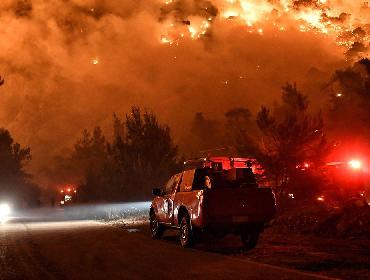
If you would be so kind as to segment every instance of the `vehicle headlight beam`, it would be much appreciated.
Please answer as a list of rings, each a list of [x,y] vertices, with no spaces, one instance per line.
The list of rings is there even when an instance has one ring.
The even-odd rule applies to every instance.
[[[11,209],[9,205],[7,203],[4,203],[0,204],[0,223],[5,223],[9,218],[10,212],[11,214]]]

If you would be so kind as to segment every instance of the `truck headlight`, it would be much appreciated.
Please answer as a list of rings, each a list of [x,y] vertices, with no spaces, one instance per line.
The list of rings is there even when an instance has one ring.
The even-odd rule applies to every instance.
[[[6,203],[2,203],[1,205],[0,203],[0,223],[3,223],[7,221],[11,212],[10,206]]]

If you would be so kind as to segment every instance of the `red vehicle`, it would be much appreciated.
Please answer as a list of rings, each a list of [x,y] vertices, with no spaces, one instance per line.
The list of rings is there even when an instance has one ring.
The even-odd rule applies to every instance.
[[[229,233],[240,235],[245,247],[249,250],[257,245],[259,234],[263,232],[265,225],[275,216],[275,198],[271,188],[259,188],[254,176],[252,163],[250,159],[242,158],[215,157],[198,160],[187,161],[185,171],[172,176],[164,187],[160,189],[153,189],[154,198],[150,210],[150,226],[151,234],[154,239],[159,239],[166,228],[180,229],[180,242],[183,247],[190,247],[199,235],[205,231],[221,237]]]
[[[71,204],[74,203],[77,191],[75,187],[73,185],[69,185],[65,187],[64,186],[61,190],[60,188],[60,200],[59,202],[60,206],[66,206]]]
[[[364,162],[358,159],[352,159],[344,163],[340,161],[326,163],[325,170],[327,176],[330,180],[329,183],[333,186],[332,189],[336,197],[343,199],[353,199],[357,198],[362,199],[368,203],[369,197],[369,191],[370,179],[367,164],[364,166]]]

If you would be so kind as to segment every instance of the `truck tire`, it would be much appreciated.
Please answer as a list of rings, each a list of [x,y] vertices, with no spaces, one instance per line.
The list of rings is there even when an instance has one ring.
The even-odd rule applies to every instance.
[[[163,225],[162,225],[159,223],[157,218],[154,212],[151,212],[150,215],[150,227],[151,237],[154,239],[159,239],[161,238],[164,231]]]
[[[241,239],[243,243],[245,249],[248,250],[255,248],[258,242],[259,236],[259,232],[250,230],[243,230],[241,234]]]
[[[190,219],[187,215],[183,217],[182,217],[180,225],[180,242],[182,247],[187,248],[192,246],[193,244],[193,233],[191,225]]]

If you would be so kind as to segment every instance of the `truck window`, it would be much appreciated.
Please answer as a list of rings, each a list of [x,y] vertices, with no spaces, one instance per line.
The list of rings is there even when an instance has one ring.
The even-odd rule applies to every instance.
[[[240,169],[236,169],[236,179],[240,182],[246,184],[256,184],[256,178],[251,168],[238,168]]]
[[[221,172],[213,172],[213,184],[216,188],[235,187],[255,187],[259,186],[257,185],[255,176],[250,168],[233,168],[229,170],[224,170]]]
[[[183,172],[182,180],[180,184],[180,192],[192,191],[192,186],[194,177],[195,169],[191,169],[193,170],[188,170]]]
[[[201,190],[205,188],[205,177],[207,176],[211,177],[211,169],[209,168],[204,168],[200,169],[196,169],[195,171],[194,178],[192,185],[192,189],[195,190]]]
[[[181,174],[176,174],[170,178],[166,184],[163,189],[162,194],[168,194],[172,193],[177,186],[180,180],[181,176]]]

